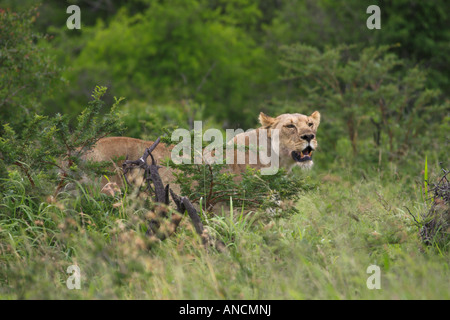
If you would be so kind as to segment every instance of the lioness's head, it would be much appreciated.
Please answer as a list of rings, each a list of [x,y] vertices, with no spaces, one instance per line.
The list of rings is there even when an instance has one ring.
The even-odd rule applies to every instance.
[[[320,123],[320,113],[316,111],[309,116],[301,114],[283,114],[275,118],[268,116],[261,112],[259,118],[262,127],[266,129],[279,129],[279,144],[280,164],[289,170],[293,165],[297,165],[304,169],[308,169],[312,167],[313,163],[312,156],[318,145],[316,138],[317,129]]]

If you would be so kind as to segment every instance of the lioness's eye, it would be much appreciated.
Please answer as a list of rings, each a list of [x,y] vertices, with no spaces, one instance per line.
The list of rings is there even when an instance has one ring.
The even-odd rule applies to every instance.
[[[309,127],[313,127],[313,123],[308,123],[308,125]]]
[[[295,125],[291,124],[285,126],[288,128],[295,128]]]

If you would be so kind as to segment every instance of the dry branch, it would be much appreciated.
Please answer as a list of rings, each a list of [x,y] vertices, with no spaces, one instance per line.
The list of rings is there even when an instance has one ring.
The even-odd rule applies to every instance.
[[[126,183],[131,186],[127,177],[130,171],[134,169],[143,169],[145,181],[148,184],[146,190],[151,190],[154,194],[154,202],[169,205],[169,192],[176,207],[178,212],[182,215],[187,211],[196,232],[202,239],[203,245],[208,246],[215,244],[216,249],[223,251],[226,245],[219,241],[214,242],[204,227],[202,222],[195,208],[191,202],[187,197],[180,197],[171,189],[168,183],[165,187],[158,171],[162,167],[157,164],[151,152],[156,148],[160,141],[159,137],[150,147],[145,150],[143,156],[137,160],[126,160],[123,164],[123,173]],[[172,214],[169,224],[163,223],[169,219],[167,210],[157,210],[155,218],[151,219],[147,233],[150,236],[156,236],[158,239],[163,240],[175,232],[181,220],[181,216],[177,214]],[[151,164],[147,164],[147,158],[151,156]],[[153,189],[151,186],[153,183]]]

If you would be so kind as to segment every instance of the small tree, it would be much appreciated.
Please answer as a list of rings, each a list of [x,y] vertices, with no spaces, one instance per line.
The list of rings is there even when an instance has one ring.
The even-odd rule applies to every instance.
[[[25,12],[16,13],[9,10],[0,9],[0,136],[4,133],[4,126],[7,122],[12,129],[20,128],[31,119],[40,106],[41,97],[48,93],[60,80],[58,76],[60,70],[47,50],[39,45],[39,41],[44,41],[46,37],[36,32],[33,24],[39,14],[35,8]]]
[[[407,69],[403,62],[395,55],[389,52],[390,46],[368,47],[357,53],[356,47],[343,46],[325,49],[323,53],[314,47],[299,44],[282,48],[283,55],[281,62],[286,71],[284,79],[297,84],[299,88],[299,101],[308,106],[321,109],[336,130],[346,134],[350,142],[354,156],[358,154],[360,141],[372,137],[376,148],[386,150],[390,160],[402,158],[412,147],[418,148],[421,137],[430,127],[430,123],[439,123],[448,106],[437,102],[440,92],[425,88],[426,73],[418,67]]]
[[[302,191],[314,188],[314,184],[308,183],[307,178],[294,174],[287,175],[285,170],[281,168],[274,175],[262,175],[260,171],[252,168],[248,166],[238,179],[237,175],[227,170],[227,164],[211,164],[204,162],[200,164],[194,164],[194,152],[191,153],[191,164],[176,164],[170,159],[167,164],[171,167],[178,170],[174,175],[176,179],[175,183],[179,185],[181,190],[181,195],[185,196],[190,199],[192,203],[201,203],[203,208],[206,212],[210,212],[218,203],[229,203],[231,197],[234,204],[248,208],[277,209],[280,205],[280,200],[296,200]],[[223,147],[223,154],[226,154],[226,144]],[[163,141],[170,143],[170,141],[166,136]],[[191,131],[191,139],[194,139],[194,131]],[[290,208],[292,211],[296,208]],[[288,207],[285,211],[289,211]]]
[[[24,124],[24,130],[19,134],[8,124],[3,126],[4,136],[0,138],[0,151],[2,155],[1,163],[2,171],[6,172],[6,166],[18,166],[32,188],[37,187],[33,177],[39,175],[44,175],[52,181],[57,181],[57,189],[63,188],[69,178],[79,178],[82,173],[95,172],[99,174],[106,173],[106,166],[110,164],[81,161],[82,156],[100,139],[115,132],[119,134],[123,131],[121,115],[118,111],[118,105],[123,100],[118,98],[108,113],[100,114],[100,112],[105,103],[101,100],[107,89],[103,87],[95,87],[92,96],[93,100],[88,103],[88,107],[78,116],[75,127],[70,129],[68,117],[58,114],[53,117],[36,115]]]

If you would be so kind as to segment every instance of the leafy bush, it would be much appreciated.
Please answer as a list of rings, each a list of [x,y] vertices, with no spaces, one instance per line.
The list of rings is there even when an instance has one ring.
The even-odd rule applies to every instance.
[[[30,120],[41,105],[41,97],[47,94],[60,82],[58,76],[61,71],[54,62],[49,50],[38,45],[39,41],[47,40],[45,36],[35,32],[33,24],[39,14],[36,8],[17,13],[10,10],[0,9],[0,135],[5,132],[4,125],[8,124],[13,129],[21,128]]]
[[[322,49],[333,46],[358,44],[361,49],[370,46],[400,44],[391,48],[390,52],[395,53],[408,65],[420,64],[429,71],[430,76],[426,78],[427,86],[438,87],[448,96],[450,87],[448,74],[449,68],[446,57],[450,54],[450,31],[448,26],[450,19],[448,2],[444,0],[425,1],[399,0],[395,1],[373,0],[348,0],[344,4],[338,1],[320,0],[305,0],[303,1],[287,1],[273,12],[273,19],[266,29],[268,43],[277,47],[280,43],[289,45],[299,42]],[[370,15],[365,13],[369,5],[379,5],[381,12],[381,31],[370,30],[366,29],[366,20]]]
[[[19,171],[29,183],[28,187],[32,189],[38,186],[40,191],[47,192],[52,189],[49,185],[41,186],[36,185],[34,177],[47,175],[49,183],[59,180],[57,189],[61,188],[67,183],[68,179],[79,179],[82,174],[86,174],[92,170],[98,173],[105,173],[106,164],[81,161],[82,157],[100,138],[105,137],[113,132],[120,133],[122,129],[121,115],[118,111],[118,106],[122,99],[118,99],[107,114],[99,114],[104,103],[101,99],[107,89],[103,87],[95,87],[92,96],[93,100],[88,103],[88,107],[77,117],[76,125],[73,129],[69,125],[70,118],[58,114],[53,117],[36,115],[24,125],[24,129],[19,133],[7,124],[3,126],[4,134],[0,139],[0,147],[2,172],[6,173],[11,166],[15,166],[20,169]]]
[[[177,128],[183,128],[188,129],[193,126],[193,121],[200,119],[205,121],[203,105],[199,105],[191,101],[185,101],[181,103],[174,102],[163,104],[150,104],[138,101],[129,101],[123,105],[124,118],[123,116],[124,123],[127,128],[127,136],[147,140],[155,140],[165,132],[170,132]]]
[[[181,189],[181,194],[187,197],[194,203],[202,202],[202,207],[206,212],[210,212],[219,203],[229,203],[230,199],[234,202],[236,206],[241,206],[246,208],[273,209],[280,208],[280,204],[285,201],[298,199],[300,193],[305,190],[309,190],[315,187],[312,183],[308,182],[307,178],[303,177],[299,174],[286,174],[285,170],[281,167],[275,174],[269,175],[262,175],[260,171],[247,166],[246,171],[239,175],[232,173],[228,168],[228,164],[211,164],[204,162],[200,164],[194,164],[194,151],[191,155],[191,164],[176,164],[170,159],[166,164],[179,171],[174,173],[176,179],[175,183],[179,185]],[[226,154],[226,146],[223,146],[223,154]],[[284,207],[286,212],[293,208]],[[194,131],[191,131],[191,137],[194,138]],[[166,136],[166,142],[170,142]]]
[[[441,250],[446,250],[450,248],[450,182],[448,179],[449,170],[442,169],[442,176],[436,179],[439,181],[432,183],[429,182],[427,176],[427,169],[425,169],[425,191],[427,207],[428,211],[420,217],[420,221],[417,222],[420,228],[420,234],[424,243],[428,245],[435,246]]]
[[[95,27],[85,27],[84,31],[88,40],[80,54],[73,63],[74,68],[66,73],[67,78],[73,83],[74,98],[79,100],[79,92],[96,83],[106,83],[117,94],[154,103],[167,104],[174,100],[191,100],[207,105],[206,116],[213,116],[217,119],[234,119],[243,105],[252,103],[249,97],[252,87],[258,85],[261,77],[268,77],[269,73],[264,72],[268,66],[264,53],[246,33],[236,24],[235,19],[229,19],[221,15],[221,11],[212,9],[208,1],[200,0],[187,1],[173,0],[164,2],[148,1],[148,8],[132,16],[126,9],[121,9],[109,24],[99,21]],[[249,11],[249,15],[254,15],[253,11]]]
[[[327,152],[334,151],[334,157],[342,156],[343,152],[336,147],[338,139],[345,136],[351,147],[352,158],[359,156],[364,162],[371,161],[375,164],[384,161],[400,160],[406,156],[416,160],[425,155],[422,151],[429,149],[427,133],[437,128],[448,108],[448,102],[439,101],[439,90],[425,88],[426,73],[419,67],[404,70],[404,75],[396,71],[404,67],[404,62],[395,55],[389,52],[390,46],[368,47],[359,52],[353,46],[341,46],[334,48],[327,48],[323,52],[314,47],[301,44],[284,47],[281,62],[285,69],[284,79],[297,87],[297,103],[310,108],[322,109],[325,119],[324,124],[329,128],[323,127],[322,131],[330,129],[333,134],[327,136],[326,146]],[[343,155],[348,161],[351,157]]]

